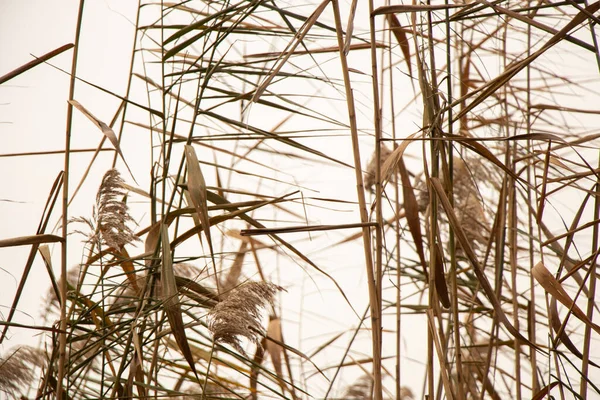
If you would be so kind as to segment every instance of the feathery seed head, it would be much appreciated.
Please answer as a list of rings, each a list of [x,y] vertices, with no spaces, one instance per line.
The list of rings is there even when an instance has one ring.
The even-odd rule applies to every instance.
[[[241,346],[240,338],[245,337],[259,346],[266,333],[261,321],[261,312],[264,307],[274,304],[275,293],[283,288],[271,283],[261,282],[250,282],[241,285],[231,291],[227,298],[216,305],[209,315],[210,319],[209,326],[215,341],[229,344],[242,353],[244,352]]]

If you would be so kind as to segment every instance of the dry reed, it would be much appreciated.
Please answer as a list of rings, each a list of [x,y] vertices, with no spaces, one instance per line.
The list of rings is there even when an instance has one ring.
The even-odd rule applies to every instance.
[[[216,305],[209,315],[209,328],[213,335],[214,341],[230,344],[237,350],[244,354],[240,338],[244,337],[259,346],[266,332],[262,322],[261,310],[268,305],[273,305],[276,293],[283,288],[271,283],[261,282],[247,282],[232,290],[227,298]]]

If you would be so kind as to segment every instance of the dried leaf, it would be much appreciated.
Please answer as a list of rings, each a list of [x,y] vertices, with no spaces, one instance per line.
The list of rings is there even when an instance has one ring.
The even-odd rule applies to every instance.
[[[540,261],[532,270],[531,272],[533,276],[548,293],[562,303],[565,307],[569,308],[576,317],[600,334],[600,326],[592,322],[587,316],[574,302],[560,283]]]
[[[133,177],[131,170],[128,165],[120,148],[119,141],[112,128],[111,128],[105,123],[97,118],[82,105],[78,102],[74,100],[68,100],[68,103],[77,109],[98,127],[103,134],[108,138],[115,149],[120,156],[132,177]]]
[[[266,352],[269,354],[276,372],[279,384],[283,391],[285,388],[284,378],[282,368],[282,358],[283,348],[275,342],[271,340],[266,340]],[[275,317],[271,317],[269,323],[267,331],[267,337],[275,340],[278,342],[282,342],[281,322],[280,318]]]
[[[167,227],[162,224],[161,231],[162,255],[161,284],[163,304],[171,330],[179,348],[187,361],[191,369],[198,379],[193,357],[186,336],[178,294],[177,284],[173,270],[173,266]]]
[[[450,302],[448,290],[445,277],[444,264],[443,250],[441,246],[436,241],[436,250],[435,254],[436,256],[433,265],[434,277],[436,292],[441,303],[443,307],[447,309],[450,308],[451,303]]]
[[[206,184],[200,168],[198,159],[194,147],[190,145],[185,145],[185,151],[188,173],[188,181],[187,188],[194,206],[195,207],[208,243],[211,255],[214,262],[214,255],[210,231],[210,226],[207,201],[207,193]],[[219,282],[216,273],[216,265],[215,268],[215,279]]]
[[[39,234],[37,235],[25,236],[6,239],[0,240],[0,247],[11,247],[18,246],[35,244],[50,243],[63,242],[63,238],[59,236],[50,234]]]
[[[410,60],[411,56],[409,43],[406,34],[401,25],[398,19],[395,14],[389,12],[386,17],[390,26],[390,28],[396,39],[400,47],[402,52],[409,71],[409,75],[412,79],[412,66]]]
[[[124,247],[117,253],[122,259],[121,264],[120,264],[130,284],[137,294],[139,292],[139,288],[136,275],[135,268],[130,256]]]
[[[423,269],[426,276],[428,276],[427,262],[425,258],[420,222],[418,203],[407,171],[401,156],[398,160],[398,166],[402,183],[402,188],[405,212],[406,219]]]
[[[553,388],[559,384],[559,381],[555,381],[544,387],[532,397],[532,400],[542,400],[543,398],[549,394],[552,389]]]

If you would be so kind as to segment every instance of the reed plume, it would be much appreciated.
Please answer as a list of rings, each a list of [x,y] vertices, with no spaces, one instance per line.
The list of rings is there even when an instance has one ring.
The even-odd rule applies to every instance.
[[[24,346],[15,350],[9,351],[7,355],[0,357],[0,391],[5,392],[15,397],[18,393],[22,393],[33,385],[36,375],[35,368],[44,366],[45,361],[45,357],[42,350],[28,346]]]
[[[261,320],[261,310],[269,305],[274,306],[274,295],[282,288],[274,284],[265,282],[250,282],[240,285],[231,291],[227,298],[216,305],[209,315],[209,328],[213,335],[215,341],[230,344],[244,355],[240,338],[244,337],[259,346],[262,338],[267,334]]]

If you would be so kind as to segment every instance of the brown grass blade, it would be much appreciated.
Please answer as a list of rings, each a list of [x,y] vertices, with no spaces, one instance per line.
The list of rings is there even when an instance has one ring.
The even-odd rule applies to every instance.
[[[224,294],[231,290],[237,285],[238,285],[242,270],[247,248],[248,246],[248,240],[242,241],[227,275],[221,286]]]
[[[0,77],[0,84],[1,84],[10,80],[36,66],[47,61],[52,58],[74,47],[74,44],[70,43],[60,47],[37,58],[27,63]]]
[[[390,26],[390,28],[400,47],[402,52],[409,71],[409,75],[412,79],[412,66],[410,60],[411,59],[410,48],[409,42],[405,32],[402,27],[398,19],[395,14],[391,13],[386,14],[386,18]]]
[[[448,289],[445,277],[444,264],[443,250],[439,243],[436,242],[436,250],[435,254],[436,256],[433,262],[434,278],[436,291],[438,295],[438,298],[444,308],[449,309],[451,304],[450,302]]]
[[[125,159],[120,147],[118,138],[112,129],[105,123],[97,118],[82,105],[75,100],[68,100],[68,103],[77,109],[85,116],[97,126],[100,130],[109,140],[113,146],[120,156],[133,179],[135,179],[130,168]]]
[[[191,145],[185,145],[185,151],[188,173],[188,180],[187,189],[190,194],[191,199],[194,206],[195,207],[208,243],[214,268],[214,274],[217,284],[217,291],[220,292],[218,283],[218,279],[216,269],[216,264],[214,264],[214,255],[212,241],[210,231],[210,227],[207,200],[207,192],[205,180],[201,171],[200,166],[194,147]]]
[[[587,316],[575,303],[571,298],[562,285],[550,272],[541,261],[531,270],[533,276],[546,291],[546,292],[559,301],[566,307],[579,319],[598,333],[600,335],[600,326],[592,322]]]
[[[553,330],[559,335],[559,339],[571,353],[583,361],[583,355],[572,341],[565,331],[562,327],[562,323],[560,320],[557,307],[557,301],[555,297],[552,297],[550,301],[550,320]],[[587,360],[590,364],[600,368],[597,364],[590,360]]]
[[[283,348],[273,340],[266,340],[266,350],[270,357],[274,367],[279,385],[284,392],[286,389],[282,367],[282,358]],[[267,330],[267,337],[282,343],[281,321],[278,317],[271,317],[269,323]]]
[[[545,45],[525,59],[517,62],[507,67],[505,71],[493,80],[487,83],[481,88],[467,95],[467,98],[479,92],[481,92],[474,100],[463,108],[453,119],[458,120],[494,93],[516,75],[524,69],[555,44],[567,37],[568,33],[588,18],[588,15],[593,15],[600,7],[600,0],[588,6],[573,17],[573,19],[547,41]],[[449,105],[453,107],[465,99],[462,98]]]
[[[0,248],[5,247],[11,247],[36,244],[51,243],[64,242],[63,238],[59,236],[51,234],[39,234],[37,235],[33,235],[17,237],[0,240]]]
[[[161,231],[162,255],[161,278],[161,284],[164,309],[166,313],[171,330],[179,348],[194,373],[198,379],[194,361],[186,336],[178,294],[178,290],[174,273],[169,239],[167,227],[162,224]]]
[[[265,80],[260,85],[256,90],[252,98],[252,102],[257,102],[275,77],[293,53],[299,44],[300,44],[316,22],[331,0],[324,0],[315,10],[298,31],[293,40],[287,47],[285,54],[279,61]]]
[[[425,256],[421,230],[418,203],[407,171],[402,158],[400,157],[398,161],[398,167],[401,178],[405,213],[405,216],[420,260],[426,277],[428,276],[427,262]]]
[[[377,226],[377,223],[356,223],[354,224],[324,225],[302,226],[298,226],[275,228],[267,228],[245,229],[240,231],[240,236],[245,236],[268,235],[286,233],[311,232],[318,231],[327,231],[343,229],[348,229]]]
[[[258,392],[257,390],[258,378],[262,364],[264,360],[266,340],[264,337],[260,346],[257,346],[254,357],[252,361],[251,371],[250,376],[250,380],[251,400],[258,400]]]
[[[43,260],[50,278],[51,284],[55,295],[59,302],[61,301],[61,297],[60,297],[58,285],[55,277],[49,247],[46,245],[40,245],[38,250]]]
[[[373,11],[373,15],[379,15],[399,13],[410,12],[412,13],[417,12],[431,11],[453,9],[466,7],[462,5],[443,5],[407,4],[405,5],[399,5],[383,6],[378,8]]]
[[[121,264],[120,264],[131,286],[132,286],[136,293],[139,293],[139,288],[138,284],[134,265],[129,254],[123,246],[116,255],[122,258]]]
[[[532,396],[532,400],[541,400],[550,393],[550,392],[553,388],[559,384],[559,382],[558,381],[554,381],[544,387],[539,391]]]
[[[394,174],[398,167],[398,165],[407,147],[411,143],[413,138],[418,135],[422,135],[422,132],[417,132],[410,135],[400,143],[396,149],[389,155],[381,167],[381,172],[382,186],[384,181],[386,182],[389,181]]]
[[[472,248],[466,235],[459,222],[439,179],[432,176],[431,180],[432,186],[445,211],[448,218],[449,222],[453,229],[458,240],[470,262],[482,288],[487,297],[492,304],[498,319],[512,335],[520,340],[524,343],[536,349],[540,350],[536,345],[532,343],[526,338],[511,324],[503,310],[499,301],[493,289],[481,267],[475,253]]]

